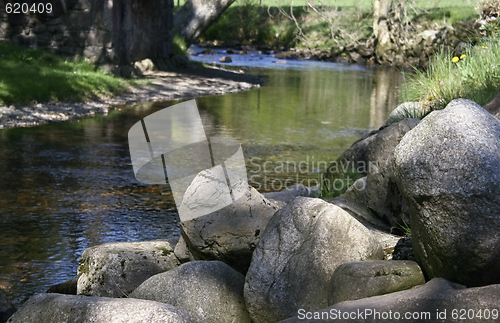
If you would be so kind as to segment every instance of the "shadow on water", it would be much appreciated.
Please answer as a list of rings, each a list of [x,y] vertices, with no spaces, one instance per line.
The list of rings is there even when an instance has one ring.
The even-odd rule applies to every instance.
[[[168,185],[142,185],[135,180],[128,149],[127,136],[129,128],[141,118],[177,102],[116,107],[106,116],[33,128],[0,130],[0,290],[18,306],[31,294],[46,291],[48,286],[76,277],[77,262],[85,248],[107,242],[151,240],[178,236],[178,216]],[[311,69],[251,69],[251,73],[265,75],[266,86],[248,92],[197,99],[204,126],[208,136],[230,136],[240,141],[244,151],[250,183],[263,192],[282,189],[286,185],[317,179],[326,162],[334,159],[370,129],[380,127],[397,102],[397,87],[402,81],[401,75],[393,70],[356,68],[324,69],[316,67]]]

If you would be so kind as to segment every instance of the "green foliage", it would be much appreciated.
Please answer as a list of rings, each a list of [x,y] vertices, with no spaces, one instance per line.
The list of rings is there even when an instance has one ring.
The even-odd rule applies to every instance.
[[[372,36],[373,14],[373,0],[336,0],[314,1],[315,11],[311,8],[305,0],[296,1],[288,0],[263,0],[262,6],[258,5],[257,0],[236,1],[199,39],[206,40],[221,40],[225,42],[238,41],[244,44],[251,44],[264,47],[304,48],[321,50],[329,52],[333,48],[338,48],[366,40]],[[429,29],[438,26],[451,25],[461,21],[477,18],[477,14],[473,6],[450,0],[416,0],[408,6],[407,12],[414,25],[429,25]],[[283,13],[290,17],[284,17]]]
[[[411,229],[409,225],[403,220],[402,219],[403,223],[402,224],[400,223],[398,224],[400,228],[405,235],[407,237],[411,237]]]
[[[98,69],[90,63],[79,60],[65,60],[51,53],[46,51],[23,48],[9,43],[0,42],[0,105],[23,104],[38,102],[74,100],[80,101],[101,96],[106,96],[126,89],[127,83],[121,79],[108,75],[103,71]]]
[[[279,15],[277,8],[270,9],[268,14],[267,8],[254,5],[248,1],[244,5],[231,7],[202,35],[201,39],[215,39],[225,41],[232,41],[236,40],[246,44],[253,43],[257,43],[266,46],[290,46],[293,42],[297,31],[295,25],[289,20]],[[298,8],[294,8],[295,14],[300,15],[301,10]]]
[[[176,31],[174,34],[173,41],[172,46],[173,44],[173,54],[176,55],[186,55],[188,47],[186,42],[184,38],[179,34]]]
[[[484,32],[486,36],[493,37],[500,35],[500,19],[495,20],[485,25],[480,27],[479,29]]]
[[[500,39],[498,35],[484,40],[477,45],[469,48],[458,57],[446,52],[441,52],[433,57],[427,70],[423,71],[416,70],[414,74],[408,77],[402,89],[402,96],[405,101],[421,101],[431,110],[442,109],[452,100],[458,98],[465,98],[470,99],[482,105],[490,101],[494,96],[500,92]]]
[[[450,25],[454,25],[462,21],[466,21],[478,18],[477,17],[477,14],[473,7],[462,6],[464,7],[443,7],[433,8],[426,10],[412,19],[415,24],[420,23],[424,23],[427,21],[435,21],[440,22],[444,24]]]

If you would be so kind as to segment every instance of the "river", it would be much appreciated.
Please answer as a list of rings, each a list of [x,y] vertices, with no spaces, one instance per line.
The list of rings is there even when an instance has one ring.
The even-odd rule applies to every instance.
[[[134,179],[126,137],[131,126],[145,116],[180,101],[113,107],[108,115],[37,127],[0,130],[0,290],[17,306],[33,294],[46,291],[49,286],[75,277],[79,258],[87,247],[107,242],[152,240],[179,236],[178,217],[169,187],[165,185],[142,185]],[[403,79],[401,73],[393,70],[340,65],[331,63],[290,61],[277,63],[271,55],[252,53],[234,57],[232,67],[263,76],[266,85],[258,89],[236,94],[198,98],[197,103],[208,136],[227,136],[239,140],[243,148],[250,183],[261,192],[278,190],[298,182],[314,185],[325,166],[365,133],[384,124],[386,117],[397,104],[397,90]],[[208,62],[220,59],[220,54],[191,56],[195,60]]]

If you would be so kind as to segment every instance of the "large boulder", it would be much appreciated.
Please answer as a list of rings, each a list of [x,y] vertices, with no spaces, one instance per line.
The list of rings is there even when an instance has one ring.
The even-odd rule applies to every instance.
[[[89,322],[98,323],[142,323],[146,322],[151,323],[192,323],[190,317],[184,312],[170,305],[157,302],[134,299],[121,299],[102,297],[92,297],[71,295],[53,294],[39,294],[32,297],[10,318],[9,323],[85,323]]]
[[[383,249],[367,228],[345,211],[339,207],[319,199],[302,197],[297,197],[275,214],[269,222],[255,251],[246,277],[245,288],[245,301],[254,323],[278,321],[296,314],[298,309],[314,310],[327,306],[330,291],[329,282],[334,271],[339,265],[349,262],[383,258]]]
[[[271,202],[249,185],[245,184],[247,188],[242,197],[231,204],[217,211],[180,223],[181,230],[183,238],[191,254],[194,259],[211,260],[219,260],[228,264],[242,273],[246,273],[251,260],[252,254],[270,218],[280,208],[275,203]]]
[[[83,253],[78,268],[78,273],[77,294],[91,296],[116,297],[126,297],[138,286],[153,275],[170,270],[176,267],[180,264],[174,253],[174,251],[168,241],[162,240],[142,242],[109,243],[96,246],[86,249]]]
[[[318,311],[307,313],[303,311],[294,314],[295,316],[280,323],[329,322],[337,322],[347,320],[362,322],[456,322],[460,321],[481,322],[490,322],[498,320],[498,305],[500,301],[500,284],[474,288],[465,288],[465,286],[450,282],[441,278],[436,278],[423,285],[417,286],[409,290],[351,301],[342,302]]]
[[[4,323],[5,322],[16,312],[16,308],[12,305],[2,293],[0,293],[0,323]]]
[[[357,181],[363,181],[362,185],[357,182],[345,193],[345,197],[352,200],[365,205],[383,219],[388,222],[395,231],[401,231],[400,228],[410,221],[407,207],[403,200],[396,183],[394,175],[394,151],[396,147],[405,134],[415,127],[421,121],[418,119],[405,119],[383,129],[376,134],[367,154],[369,163],[367,169],[367,174],[366,178]]]
[[[432,112],[421,123],[405,136],[395,151],[395,172],[398,185],[410,209],[413,246],[416,257],[429,277],[442,277],[467,286],[480,286],[500,282],[500,222],[500,121],[474,102],[469,100],[460,99],[451,101],[444,110]]]
[[[244,276],[227,265],[219,261],[193,261],[184,264],[173,270],[153,276],[142,284],[132,293],[130,297],[157,301],[170,304],[188,313],[195,322],[214,323],[251,322],[244,301],[243,294]]]
[[[384,260],[370,260],[372,261],[353,262],[340,265],[335,271],[331,280],[332,292],[329,299],[329,304],[331,305],[345,301],[354,300],[391,293],[412,288],[425,283],[424,275],[417,263],[413,261],[397,260],[390,261]]]

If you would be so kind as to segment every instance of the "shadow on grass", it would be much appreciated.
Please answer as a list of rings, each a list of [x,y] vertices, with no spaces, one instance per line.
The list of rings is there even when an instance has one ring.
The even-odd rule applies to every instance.
[[[66,61],[55,55],[41,50],[26,49],[5,43],[0,43],[0,104],[24,104],[36,102],[61,101],[78,101],[95,98],[125,89],[125,82],[96,69],[91,63],[70,60]]]

